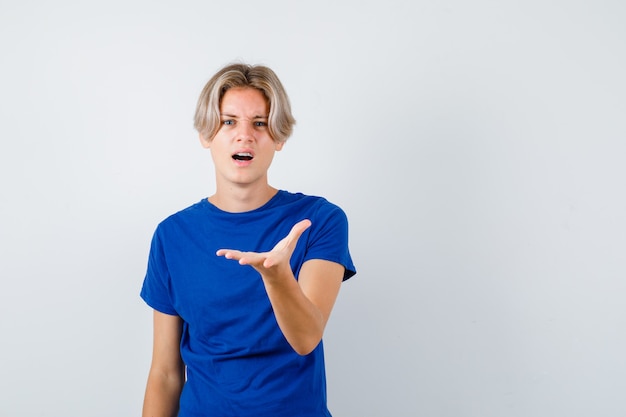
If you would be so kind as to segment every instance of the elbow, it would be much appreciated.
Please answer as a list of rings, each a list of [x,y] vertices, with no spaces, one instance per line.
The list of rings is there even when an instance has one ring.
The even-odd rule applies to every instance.
[[[293,342],[295,343],[289,342],[292,348],[298,355],[302,356],[306,356],[313,352],[321,342],[321,338],[316,338],[307,341]]]
[[[307,349],[301,348],[297,348],[293,347],[294,351],[300,356],[306,356],[313,352],[313,351],[315,348],[315,347]]]

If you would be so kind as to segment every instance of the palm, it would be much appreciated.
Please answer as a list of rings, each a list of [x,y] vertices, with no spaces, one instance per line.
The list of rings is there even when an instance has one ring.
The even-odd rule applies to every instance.
[[[270,252],[244,252],[234,249],[221,249],[217,251],[217,256],[223,256],[229,259],[237,260],[242,265],[249,265],[253,267],[263,275],[270,273],[274,270],[290,266],[289,262],[298,241],[303,232],[312,225],[309,219],[305,219],[295,224],[290,231],[289,234],[278,242]]]

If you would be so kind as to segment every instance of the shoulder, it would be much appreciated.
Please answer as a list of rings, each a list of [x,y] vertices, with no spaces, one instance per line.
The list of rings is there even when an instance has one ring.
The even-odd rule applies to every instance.
[[[309,207],[324,211],[342,211],[342,209],[337,205],[331,202],[322,196],[310,195],[298,192],[294,193],[283,190],[279,191],[281,201],[284,204],[296,204],[305,207]]]
[[[156,230],[166,230],[178,227],[183,224],[187,224],[197,222],[202,218],[206,218],[211,209],[206,199],[203,199],[182,209],[174,213],[169,215],[159,222]]]
[[[291,193],[285,192],[286,194],[284,198],[290,202],[285,205],[289,213],[298,213],[299,219],[304,218],[309,218],[313,224],[311,231],[330,228],[347,228],[348,219],[343,209],[338,205],[330,201],[324,197],[313,195],[308,195],[301,193]]]

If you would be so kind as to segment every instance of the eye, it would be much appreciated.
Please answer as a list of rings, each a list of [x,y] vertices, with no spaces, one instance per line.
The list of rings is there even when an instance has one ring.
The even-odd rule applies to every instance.
[[[265,127],[267,126],[267,122],[261,121],[255,121],[254,123],[255,127]]]
[[[230,119],[225,119],[227,120],[222,120],[222,124],[225,125],[234,125],[234,120]]]

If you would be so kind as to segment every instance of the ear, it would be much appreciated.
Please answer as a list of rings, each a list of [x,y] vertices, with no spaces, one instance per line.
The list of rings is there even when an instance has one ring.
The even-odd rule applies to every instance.
[[[211,140],[207,139],[206,136],[201,133],[199,133],[199,136],[200,142],[203,148],[208,149],[209,149],[211,144]]]
[[[275,142],[275,151],[281,151],[285,143],[284,141],[280,142]]]

